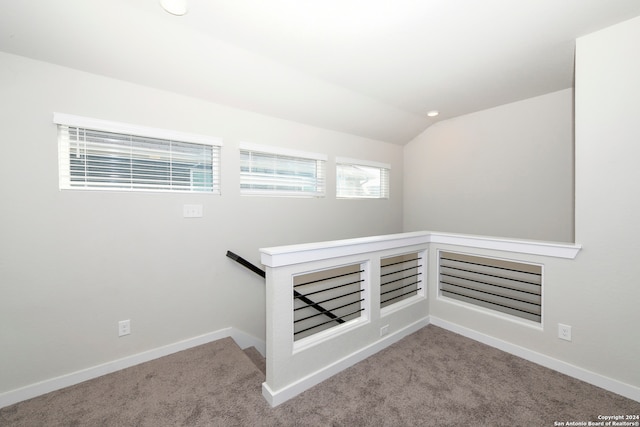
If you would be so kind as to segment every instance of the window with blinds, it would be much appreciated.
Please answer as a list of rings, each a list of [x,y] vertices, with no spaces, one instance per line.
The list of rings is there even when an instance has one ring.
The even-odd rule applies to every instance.
[[[220,194],[220,160],[221,142],[214,138],[143,127],[74,116],[55,114],[54,121],[58,126],[59,158],[59,180],[61,189],[76,189],[128,191],[194,192]]]
[[[336,158],[336,165],[337,185],[336,194],[338,198],[368,198],[385,199],[389,198],[389,184],[390,166],[386,164],[381,164],[373,162],[340,158]]]
[[[260,195],[310,197],[325,197],[325,178],[326,156],[318,154],[245,144],[240,145],[240,189],[242,195]]]

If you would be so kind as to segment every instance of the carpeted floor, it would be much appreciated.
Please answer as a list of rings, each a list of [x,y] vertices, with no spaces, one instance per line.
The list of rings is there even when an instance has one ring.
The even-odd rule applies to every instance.
[[[244,353],[228,338],[168,356],[1,409],[0,426],[388,426],[555,426],[561,423],[598,421],[598,415],[625,415],[640,414],[640,403],[616,395],[434,326],[428,326],[364,361],[348,369],[276,408],[271,408],[260,394],[264,375]]]

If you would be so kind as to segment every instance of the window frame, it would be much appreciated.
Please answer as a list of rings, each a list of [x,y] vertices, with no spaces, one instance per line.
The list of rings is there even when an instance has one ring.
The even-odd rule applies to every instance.
[[[322,198],[326,197],[326,172],[328,156],[324,154],[264,145],[245,142],[240,142],[239,147],[240,183],[240,194],[244,196],[298,197],[299,198]],[[255,181],[265,180],[264,185],[279,185],[283,186],[288,185],[292,186],[299,185],[293,176],[291,180],[287,180],[286,176],[281,176],[279,184],[268,184],[269,179],[267,174],[260,177],[257,173],[245,172],[242,170],[243,166],[243,152],[274,157],[273,161],[277,163],[280,160],[292,159],[296,161],[300,160],[304,161],[315,162],[315,171],[314,182],[307,185],[313,185],[314,191],[273,189],[243,188],[243,185],[251,185],[251,183],[246,181],[253,179]],[[256,181],[253,185],[259,185]]]
[[[336,198],[346,200],[377,200],[385,200],[390,198],[390,185],[391,165],[384,163],[366,160],[357,159],[342,157],[336,157]],[[360,167],[378,169],[380,174],[379,178],[381,182],[380,190],[378,195],[369,196],[365,195],[352,195],[341,194],[340,178],[341,166],[354,167]],[[385,182],[387,186],[382,186]],[[386,177],[386,182],[385,180],[384,174]]]
[[[53,113],[53,123],[57,125],[58,133],[59,179],[59,186],[60,190],[87,191],[130,192],[195,193],[221,195],[221,155],[223,143],[220,138],[124,123],[60,113]],[[171,144],[193,144],[211,147],[211,191],[207,185],[206,190],[199,190],[199,187],[181,185],[171,188],[174,184],[173,179],[167,182],[168,188],[147,188],[153,186],[153,183],[144,186],[131,183],[127,186],[118,184],[100,186],[95,182],[83,185],[73,185],[70,159],[72,140],[63,137],[63,127],[96,132],[107,132],[130,138],[151,138],[163,142],[167,142],[167,154],[170,159],[174,149]],[[119,159],[132,159],[121,152],[116,153],[120,155]],[[193,169],[189,175],[193,177]],[[159,162],[165,161],[162,157]]]

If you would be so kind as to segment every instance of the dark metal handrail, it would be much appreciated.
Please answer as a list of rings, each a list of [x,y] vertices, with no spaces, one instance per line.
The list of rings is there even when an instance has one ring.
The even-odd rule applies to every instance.
[[[230,258],[252,271],[262,277],[266,279],[266,272],[248,261],[236,254],[230,251],[227,251],[226,256]]]
[[[338,323],[345,323],[345,320],[336,315],[329,310],[327,310],[304,295],[294,289],[293,292],[294,297],[305,303],[310,307],[311,307],[325,315],[331,319],[330,321],[335,321]],[[237,262],[260,276],[266,279],[266,272],[240,256],[228,250],[226,256]]]

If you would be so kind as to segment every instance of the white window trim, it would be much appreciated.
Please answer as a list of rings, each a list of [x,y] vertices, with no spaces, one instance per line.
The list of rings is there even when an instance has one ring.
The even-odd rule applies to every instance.
[[[304,151],[296,150],[280,147],[271,146],[244,142],[240,142],[239,147],[240,150],[245,150],[269,154],[279,155],[291,157],[296,157],[315,160],[328,161],[328,156],[324,154]]]
[[[336,157],[336,164],[352,164],[371,167],[381,168],[391,170],[391,166],[390,164],[372,161],[366,160],[356,159],[344,157]]]
[[[223,146],[222,139],[213,137],[164,129],[110,121],[67,114],[54,112],[53,115],[53,123],[60,125],[124,134],[129,134],[138,136],[201,144],[217,146]]]
[[[182,132],[159,128],[149,127],[86,117],[62,113],[53,112],[53,123],[60,126],[114,133],[124,135],[134,135],[140,137],[155,138],[170,141],[190,143],[218,147],[217,157],[218,161],[218,184],[210,194],[221,195],[221,181],[220,170],[222,139],[203,135]],[[59,144],[59,185],[61,190],[89,191],[124,192],[188,193],[193,191],[172,189],[173,190],[147,188],[143,189],[117,188],[106,187],[102,188],[93,186],[88,188],[69,186],[69,177],[62,176],[62,171],[69,171],[68,151],[62,152]],[[209,192],[198,192],[198,194],[206,194]]]
[[[336,173],[338,170],[340,165],[344,165],[351,166],[351,165],[368,167],[380,169],[386,169],[388,172],[388,180],[390,180],[389,174],[390,176],[391,165],[389,164],[380,162],[343,157],[336,157]],[[344,200],[388,200],[390,197],[390,188],[387,188],[387,197],[368,197],[346,196],[341,196],[337,195],[338,189],[336,186],[336,195],[337,199]]]
[[[326,197],[326,164],[328,161],[328,156],[324,154],[273,146],[244,142],[239,142],[239,153],[246,151],[269,155],[289,157],[319,162],[323,163],[323,176],[322,186],[323,190],[321,192],[313,193],[291,191],[275,190],[265,190],[241,189],[240,194],[244,196],[284,197],[305,198],[322,198]]]

